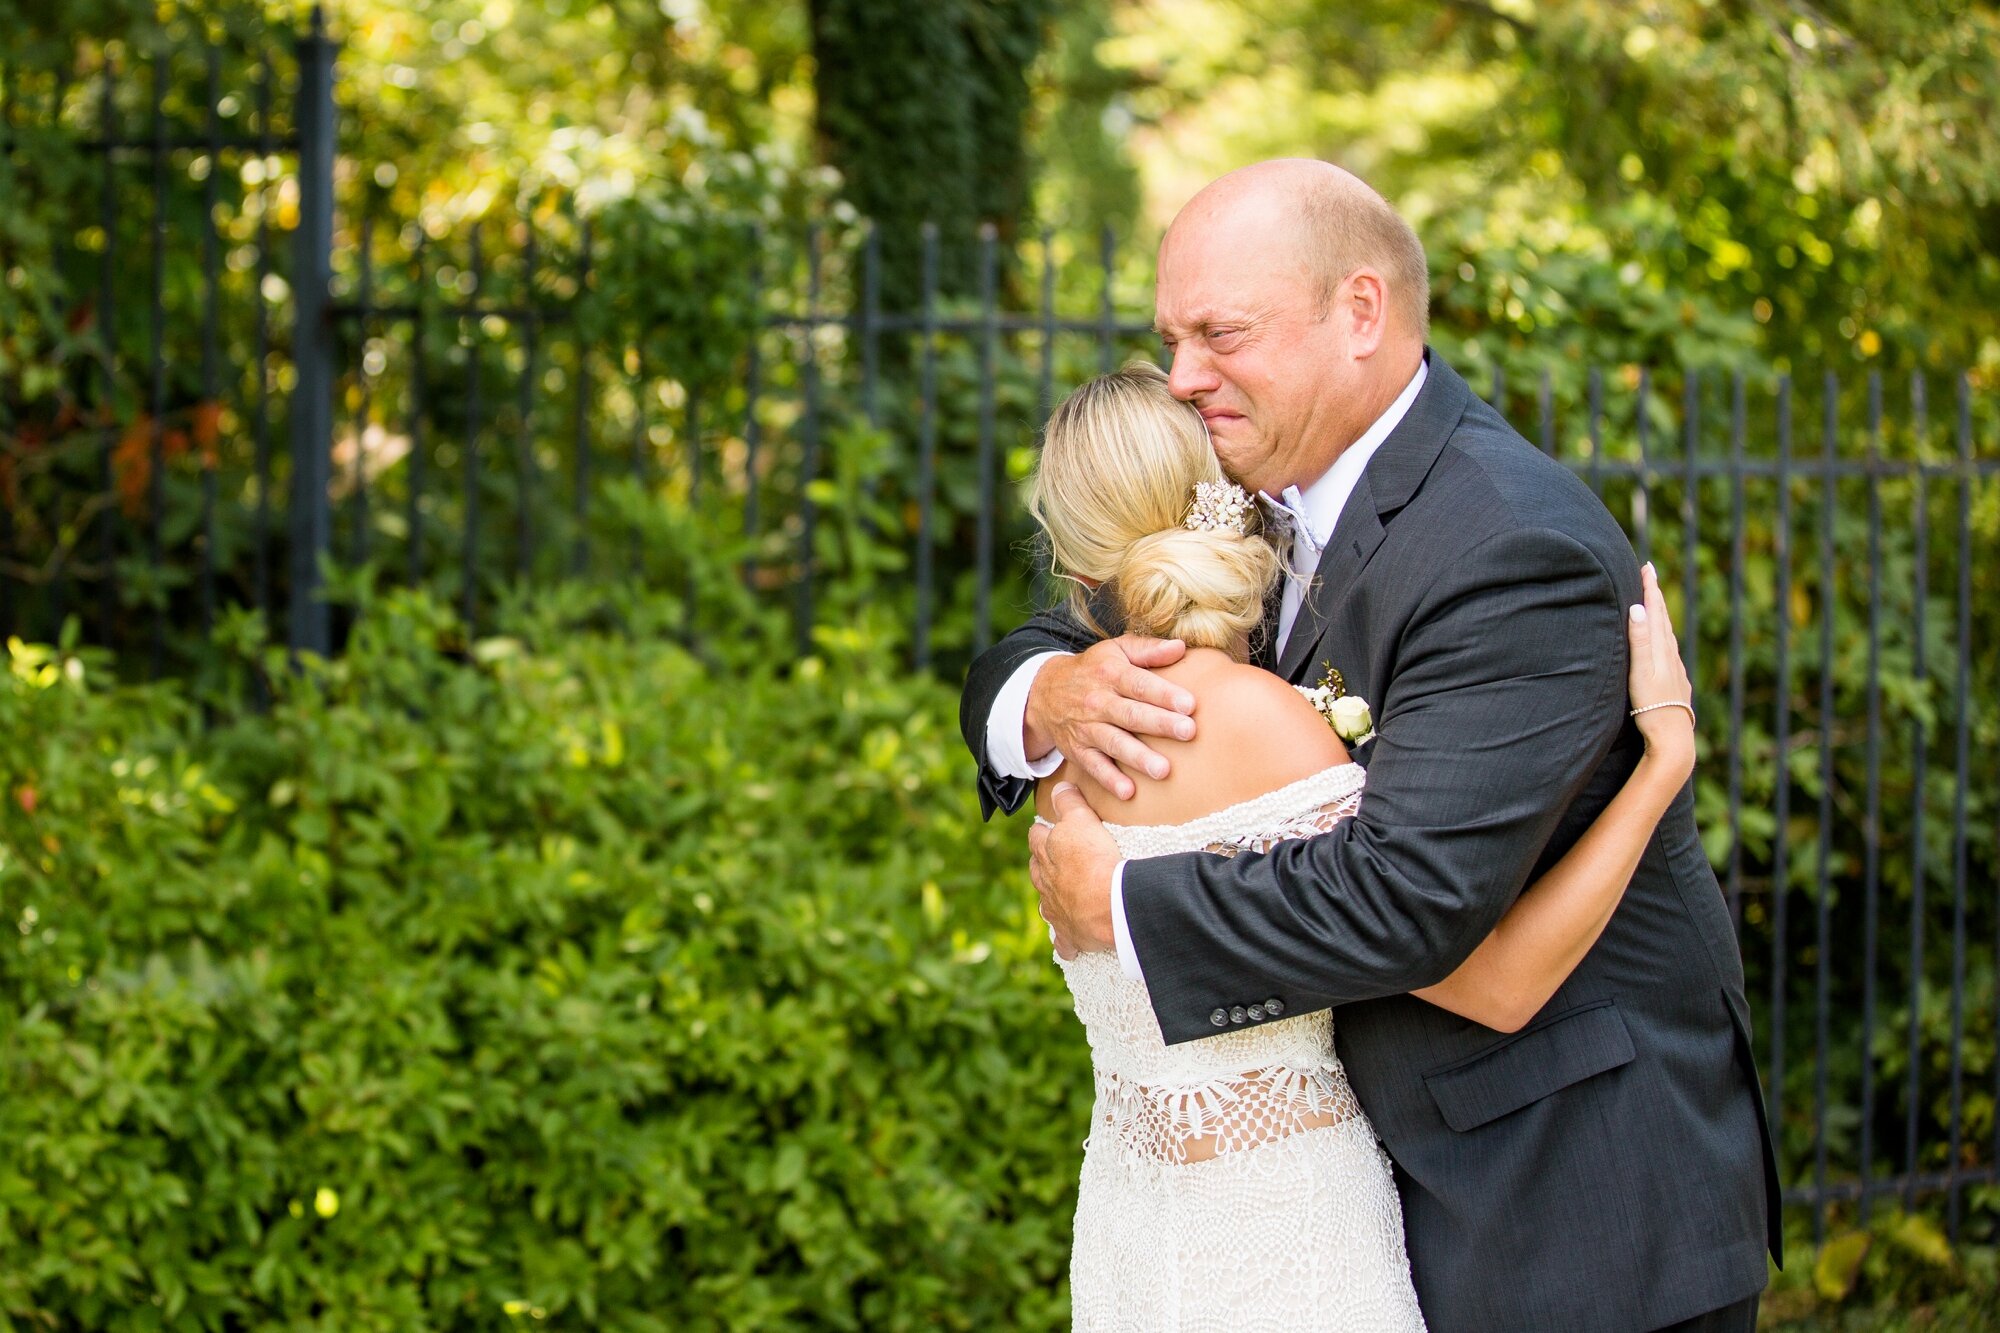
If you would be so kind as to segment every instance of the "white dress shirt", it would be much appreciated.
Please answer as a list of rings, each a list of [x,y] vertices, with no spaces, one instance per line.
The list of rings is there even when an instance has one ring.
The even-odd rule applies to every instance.
[[[1427,366],[1421,359],[1416,373],[1388,409],[1301,494],[1296,486],[1288,486],[1276,501],[1266,494],[1262,498],[1292,511],[1304,521],[1294,525],[1293,551],[1284,586],[1276,645],[1281,656],[1302,604],[1305,585],[1316,573],[1321,554],[1365,468],[1388,435],[1400,423],[1427,378]]]
[[[1427,364],[1421,359],[1415,374],[1394,401],[1326,471],[1301,492],[1296,486],[1287,486],[1280,497],[1261,496],[1266,502],[1291,511],[1297,520],[1281,604],[1277,646],[1281,655],[1303,601],[1304,586],[1316,574],[1319,558],[1368,462],[1406,414],[1427,378]],[[1004,776],[1038,779],[1055,771],[1064,760],[1058,749],[1037,760],[1029,760],[1025,753],[1025,708],[1034,677],[1050,658],[1064,654],[1051,651],[1029,659],[1016,669],[997,696],[989,718],[986,737],[988,762]],[[1123,860],[1114,871],[1111,889],[1111,910],[1115,948],[1126,976],[1142,981],[1144,977],[1131,939],[1123,901]]]

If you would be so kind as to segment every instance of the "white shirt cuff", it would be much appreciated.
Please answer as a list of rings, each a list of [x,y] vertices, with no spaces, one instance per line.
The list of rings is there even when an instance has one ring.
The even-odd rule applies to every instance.
[[[1122,970],[1129,979],[1143,982],[1143,975],[1130,934],[1125,908],[1123,889],[1123,874],[1127,861],[1121,860],[1114,870],[1110,895],[1110,906],[1115,947]]]
[[[1025,711],[1031,686],[1043,665],[1052,658],[1069,655],[1056,651],[1048,651],[1029,658],[1011,675],[996,697],[988,722],[986,740],[987,761],[1001,776],[1038,780],[1056,771],[1065,760],[1060,750],[1053,749],[1039,760],[1029,760],[1025,753]]]

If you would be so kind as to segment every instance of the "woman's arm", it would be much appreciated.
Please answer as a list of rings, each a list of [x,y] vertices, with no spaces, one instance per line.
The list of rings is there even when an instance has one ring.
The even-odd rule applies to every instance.
[[[1498,1031],[1515,1032],[1540,1010],[1592,947],[1615,912],[1660,818],[1685,784],[1695,764],[1692,708],[1664,707],[1639,713],[1637,721],[1646,743],[1645,754],[1619,793],[1557,864],[1526,889],[1493,930],[1457,970],[1435,985],[1413,992],[1417,997]],[[1633,707],[1691,699],[1691,690],[1653,568],[1643,569],[1644,607],[1634,607],[1627,626],[1631,647],[1630,694]]]

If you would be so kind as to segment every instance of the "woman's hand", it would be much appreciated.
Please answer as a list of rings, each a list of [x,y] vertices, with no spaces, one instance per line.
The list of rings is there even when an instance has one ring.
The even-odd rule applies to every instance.
[[[1693,769],[1695,754],[1691,684],[1680,656],[1677,639],[1661,593],[1655,569],[1650,562],[1642,568],[1643,602],[1629,609],[1628,630],[1630,657],[1628,688],[1632,708],[1639,711],[1634,718],[1647,745],[1647,757],[1683,769],[1682,777]]]

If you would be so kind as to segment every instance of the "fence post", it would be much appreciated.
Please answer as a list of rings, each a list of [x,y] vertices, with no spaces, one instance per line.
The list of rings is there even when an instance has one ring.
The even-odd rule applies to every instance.
[[[331,521],[328,487],[330,479],[334,348],[328,315],[333,219],[333,175],[336,129],[333,87],[334,44],[327,37],[323,7],[314,5],[308,32],[297,41],[299,79],[296,118],[299,141],[299,221],[295,235],[293,356],[297,378],[289,413],[292,476],[288,526],[291,589],[288,646],[294,654],[304,651],[325,655],[331,650],[329,610],[321,589],[320,561],[330,551]]]

